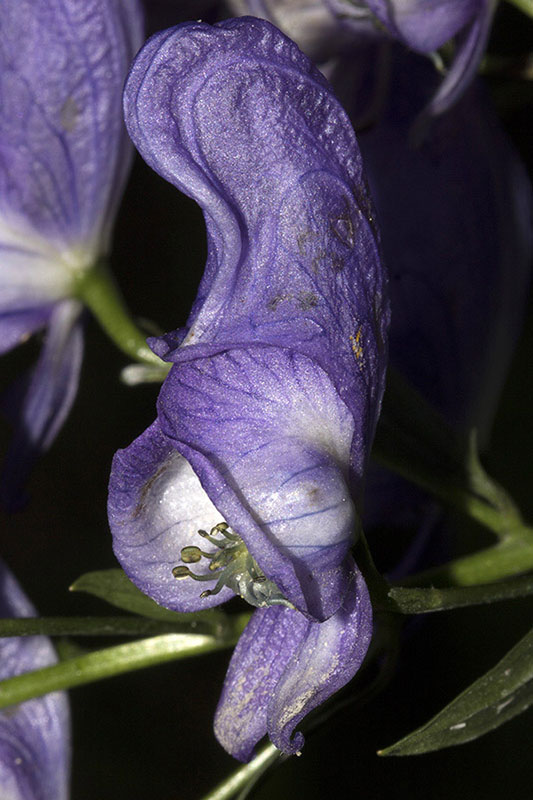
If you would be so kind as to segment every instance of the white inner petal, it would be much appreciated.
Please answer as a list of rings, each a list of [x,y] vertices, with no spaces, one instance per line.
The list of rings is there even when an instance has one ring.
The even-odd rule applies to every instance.
[[[55,244],[38,235],[22,220],[10,220],[0,216],[0,312],[7,311],[13,312],[52,302],[71,294],[73,275],[87,269],[95,261],[95,254],[90,247],[67,249],[59,243]]]

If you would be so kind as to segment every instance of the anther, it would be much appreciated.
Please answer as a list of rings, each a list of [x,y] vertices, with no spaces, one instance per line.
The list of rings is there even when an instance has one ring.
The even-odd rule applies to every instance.
[[[228,523],[224,521],[223,521],[215,525],[211,530],[211,534],[213,534],[215,530],[216,531],[223,532],[227,531],[229,527]]]
[[[188,577],[193,575],[192,574],[189,569],[189,568],[184,566],[178,565],[173,568],[172,571],[173,576],[177,579]]]
[[[181,560],[186,563],[195,563],[201,560],[203,553],[198,547],[194,546],[188,546],[181,549]]]
[[[206,539],[212,544],[218,548],[222,549],[227,545],[223,538],[222,540],[214,538],[211,534],[207,533],[207,531],[199,529],[197,532],[201,537]]]

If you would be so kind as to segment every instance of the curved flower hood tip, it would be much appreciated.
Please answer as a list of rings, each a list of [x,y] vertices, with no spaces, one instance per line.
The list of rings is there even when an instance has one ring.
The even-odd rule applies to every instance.
[[[14,503],[33,460],[51,443],[69,411],[76,393],[83,350],[80,303],[73,298],[75,280],[108,250],[112,224],[132,155],[120,111],[122,86],[131,59],[142,42],[141,11],[135,0],[2,0],[0,14],[0,353],[7,352],[43,328],[48,330],[39,363],[14,401],[15,433],[2,478],[2,493],[8,506]]]
[[[184,612],[212,606],[238,594],[258,608],[235,652],[217,716],[216,732],[224,746],[238,758],[249,758],[255,744],[266,732],[285,753],[297,751],[302,739],[289,737],[301,717],[351,678],[363,659],[371,635],[371,608],[365,585],[348,552],[358,525],[358,507],[384,384],[388,307],[372,209],[362,173],[360,155],[350,122],[322,76],[292,42],[267,22],[246,17],[212,26],[192,22],[154,36],[136,58],[125,89],[125,117],[134,143],[150,166],[202,206],[209,246],[205,273],[186,328],[152,342],[153,350],[174,364],[160,392],[157,420],[131,446],[115,455],[110,483],[109,514],[117,557],[132,580],[161,605]],[[249,659],[262,666],[262,680],[247,692],[247,702],[236,703],[235,694]],[[275,636],[285,643],[278,656],[266,652]],[[254,712],[256,726],[239,725]],[[316,653],[303,665],[300,654]]]
[[[0,711],[0,796],[5,800],[67,800],[69,793],[70,755],[70,719],[67,694],[55,692]],[[42,636],[0,638],[0,681],[12,677],[56,663],[57,659],[49,639]],[[0,560],[0,616],[5,618],[35,616],[35,610],[6,566]]]

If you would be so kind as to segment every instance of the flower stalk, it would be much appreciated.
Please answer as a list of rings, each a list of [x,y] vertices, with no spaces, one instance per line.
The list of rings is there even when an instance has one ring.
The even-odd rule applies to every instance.
[[[162,363],[161,359],[152,352],[146,343],[146,336],[135,324],[105,260],[99,260],[92,267],[76,277],[76,295],[90,310],[105,332],[118,348],[129,357],[140,363],[161,368],[161,380],[169,369]]]
[[[207,635],[174,633],[147,638],[142,640],[97,651],[67,660],[53,666],[20,675],[3,681],[0,685],[0,709],[58,690],[69,689],[106,678],[167,662],[200,655],[229,647],[235,644],[239,635],[222,639]]]

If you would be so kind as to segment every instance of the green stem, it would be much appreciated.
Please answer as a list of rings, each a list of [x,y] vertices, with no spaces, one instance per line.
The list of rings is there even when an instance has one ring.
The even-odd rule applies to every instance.
[[[501,583],[455,588],[416,588],[394,587],[389,592],[389,598],[393,604],[388,604],[388,608],[402,614],[418,614],[427,613],[524,597],[533,594],[533,573]]]
[[[533,530],[525,527],[528,539],[510,539],[472,554],[459,558],[441,566],[424,572],[413,575],[401,582],[405,585],[413,585],[428,584],[436,586],[470,586],[490,583],[524,573],[533,569],[533,549],[532,538]]]
[[[426,490],[447,504],[466,514],[497,534],[501,535],[504,524],[501,512],[469,491],[453,484],[444,477],[425,469],[414,461],[401,458],[396,458],[389,448],[383,447],[383,440],[376,437],[373,451],[373,455],[379,463]]]
[[[100,261],[78,278],[75,290],[76,295],[91,311],[111,340],[128,356],[141,363],[160,366],[164,372],[167,368],[158,356],[154,354],[146,344],[146,336],[135,324],[130,315],[123,298],[110,272],[105,261]]]
[[[0,637],[28,636],[35,635],[58,636],[152,636],[170,633],[191,633],[191,625],[169,622],[165,622],[137,617],[117,616],[101,617],[52,617],[0,619]],[[213,633],[212,625],[204,624],[202,630],[202,623],[195,623],[194,633],[204,633],[208,635]]]
[[[517,8],[525,14],[533,18],[533,0],[508,0],[509,3]]]
[[[62,662],[53,666],[20,675],[6,680],[0,683],[0,709],[20,702],[58,690],[64,690],[117,675],[171,661],[200,655],[222,649],[235,643],[232,641],[221,641],[209,636],[193,634],[168,634],[97,651]]]
[[[239,768],[235,771],[208,794],[203,797],[202,800],[228,800],[236,795],[236,793],[247,786],[256,776],[264,771],[273,763],[282,756],[281,752],[271,744],[267,744],[260,750],[258,754],[253,760]]]

